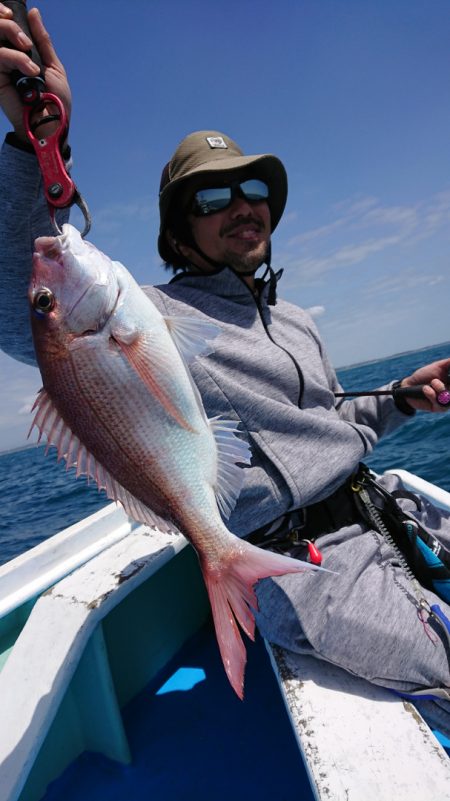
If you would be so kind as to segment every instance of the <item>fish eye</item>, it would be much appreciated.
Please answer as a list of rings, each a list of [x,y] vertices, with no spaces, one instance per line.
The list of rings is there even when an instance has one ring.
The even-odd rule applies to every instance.
[[[47,314],[54,308],[55,304],[55,298],[52,292],[48,288],[42,287],[36,294],[33,300],[33,307],[36,312],[42,314]]]

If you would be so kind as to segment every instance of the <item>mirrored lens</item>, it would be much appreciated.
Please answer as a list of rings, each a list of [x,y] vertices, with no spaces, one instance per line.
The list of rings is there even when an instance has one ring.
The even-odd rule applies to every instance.
[[[259,202],[268,198],[269,192],[267,184],[261,180],[255,179],[250,179],[238,185],[240,190],[246,199],[250,202]]]
[[[218,211],[226,207],[230,203],[232,195],[232,191],[231,187],[208,188],[198,191],[195,195],[195,212],[204,215]]]
[[[229,206],[236,194],[240,194],[249,202],[260,202],[267,199],[269,195],[269,189],[266,183],[258,179],[249,179],[241,183],[236,182],[228,186],[202,189],[196,192],[194,199],[193,213],[198,216],[205,216],[222,210]]]

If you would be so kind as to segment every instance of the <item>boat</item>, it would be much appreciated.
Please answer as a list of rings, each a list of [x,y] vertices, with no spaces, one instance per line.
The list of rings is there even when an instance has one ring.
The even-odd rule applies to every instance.
[[[208,602],[195,553],[183,536],[157,532],[130,520],[119,506],[111,504],[0,567],[0,801],[68,801],[81,800],[221,801],[226,798],[241,801],[254,794],[258,801],[345,801],[450,801],[450,764],[445,737],[430,730],[413,705],[324,661],[293,655],[259,638],[249,646],[245,702],[235,697],[225,677],[215,641]],[[406,471],[396,470],[408,488],[422,493],[438,505],[450,510],[450,494]]]

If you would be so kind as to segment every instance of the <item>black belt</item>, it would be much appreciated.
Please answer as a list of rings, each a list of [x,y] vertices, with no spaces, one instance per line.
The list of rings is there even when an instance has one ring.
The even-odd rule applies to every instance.
[[[335,531],[341,528],[363,520],[362,516],[355,502],[355,493],[352,489],[354,474],[348,480],[329,497],[319,502],[288,513],[251,533],[246,539],[257,546],[292,555],[300,555],[309,542],[313,542],[321,535]]]

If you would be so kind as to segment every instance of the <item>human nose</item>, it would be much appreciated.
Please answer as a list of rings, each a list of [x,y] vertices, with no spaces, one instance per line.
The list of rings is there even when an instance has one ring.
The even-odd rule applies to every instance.
[[[241,216],[248,216],[252,211],[252,205],[244,196],[240,194],[236,194],[231,204],[230,209],[230,217],[235,218]]]

